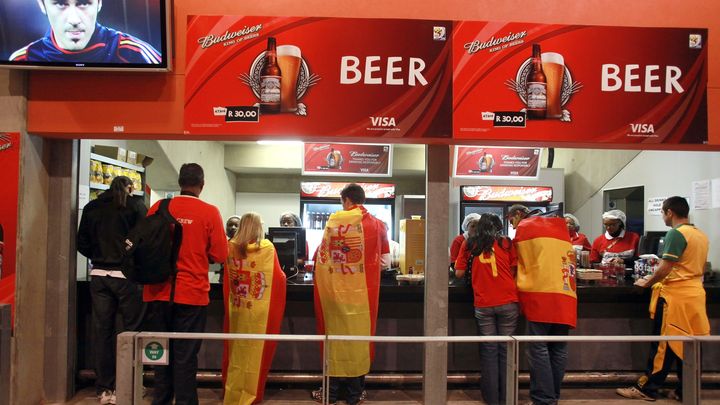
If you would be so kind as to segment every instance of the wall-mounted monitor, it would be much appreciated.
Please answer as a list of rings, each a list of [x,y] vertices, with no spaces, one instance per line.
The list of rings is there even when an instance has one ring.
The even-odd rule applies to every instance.
[[[167,71],[171,69],[171,0],[0,0],[0,67],[32,69],[108,70],[129,71],[134,70],[149,71]]]

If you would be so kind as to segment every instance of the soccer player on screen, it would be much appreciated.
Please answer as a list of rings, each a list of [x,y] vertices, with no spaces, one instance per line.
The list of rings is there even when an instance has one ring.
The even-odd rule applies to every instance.
[[[45,36],[14,52],[10,57],[9,61],[31,61],[98,63],[124,63],[157,64],[161,63],[161,54],[150,45],[136,37],[105,27],[97,22],[97,17],[102,7],[102,0],[37,0],[40,10],[47,16],[50,28]]]

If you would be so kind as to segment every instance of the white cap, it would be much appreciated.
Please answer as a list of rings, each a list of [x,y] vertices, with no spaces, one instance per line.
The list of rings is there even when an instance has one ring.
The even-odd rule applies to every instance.
[[[619,210],[611,210],[604,213],[603,212],[602,218],[603,220],[608,219],[615,219],[620,220],[624,227],[625,225],[626,227],[626,215],[623,211]]]

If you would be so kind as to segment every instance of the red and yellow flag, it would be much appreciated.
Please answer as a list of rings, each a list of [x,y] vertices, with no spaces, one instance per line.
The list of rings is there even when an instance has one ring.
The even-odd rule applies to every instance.
[[[380,265],[380,256],[382,252],[384,225],[366,211],[362,206],[349,210],[339,211],[330,216],[315,260],[315,278],[314,291],[318,333],[323,334],[342,335],[371,336],[375,334],[379,293]],[[334,377],[354,377],[368,374],[373,355],[373,346],[368,342],[331,342],[329,347],[328,374]]]
[[[571,244],[564,219],[552,217],[529,217],[519,222],[514,240],[518,254],[518,272],[517,276],[518,296],[524,314],[529,321],[564,324],[576,327],[577,311],[576,280],[576,262],[574,249]]]
[[[259,245],[255,244],[248,245],[247,258],[241,258],[238,246],[231,241],[229,245],[229,253],[225,266],[224,276],[225,318],[225,331],[231,333],[279,334],[284,311],[286,294],[286,278],[281,268],[273,244],[267,240],[262,240]],[[234,340],[226,342],[223,365],[223,373],[225,384],[224,405],[247,405],[262,402],[266,378],[275,352],[276,342],[253,340]]]

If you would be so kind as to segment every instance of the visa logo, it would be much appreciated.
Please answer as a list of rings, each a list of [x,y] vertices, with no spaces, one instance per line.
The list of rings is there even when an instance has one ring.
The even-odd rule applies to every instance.
[[[631,132],[634,133],[650,134],[654,134],[654,128],[652,124],[639,124],[635,123],[637,124],[630,124]]]
[[[370,118],[372,126],[392,127],[396,127],[396,122],[394,117],[373,117],[371,116]]]

